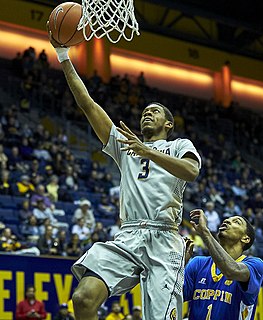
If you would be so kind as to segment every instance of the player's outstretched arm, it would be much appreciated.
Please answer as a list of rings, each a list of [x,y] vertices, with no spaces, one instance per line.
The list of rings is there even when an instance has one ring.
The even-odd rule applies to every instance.
[[[201,237],[206,245],[211,256],[213,260],[217,266],[226,278],[242,282],[248,282],[250,277],[250,272],[248,268],[244,263],[240,262],[236,262],[224,249],[212,235],[210,231],[207,226],[207,220],[203,210],[195,209],[190,212],[190,218],[191,218],[190,222],[194,228]]]
[[[82,81],[78,75],[75,69],[70,60],[66,60],[61,63],[63,72],[64,72],[67,82],[74,97],[78,105],[84,113],[94,130],[98,137],[104,145],[108,142],[110,131],[112,126],[112,122],[107,114],[90,96],[87,90]]]
[[[65,76],[70,89],[74,97],[77,104],[81,109],[84,113],[95,132],[103,144],[107,144],[112,125],[112,121],[104,110],[91,98],[87,89],[79,76],[76,71],[68,56],[68,52],[69,48],[62,48],[52,37],[52,35],[48,28],[48,22],[47,27],[49,34],[49,38],[52,45],[55,49],[58,55],[58,58],[60,62]]]

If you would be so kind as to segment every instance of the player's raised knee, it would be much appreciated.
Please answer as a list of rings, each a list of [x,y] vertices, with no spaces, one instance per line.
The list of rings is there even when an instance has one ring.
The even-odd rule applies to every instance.
[[[86,288],[86,293],[84,290],[80,289],[76,289],[76,290],[73,294],[72,299],[74,307],[75,308],[86,308],[90,310],[91,312],[94,308],[94,311],[96,311],[96,305],[95,300],[91,293]]]
[[[73,294],[72,298],[74,306],[74,308],[83,308],[88,309],[92,312],[91,313],[96,311],[100,306],[102,302],[106,300],[108,296],[108,292],[104,282],[96,278],[92,277],[85,277],[83,278],[82,278],[77,288]]]

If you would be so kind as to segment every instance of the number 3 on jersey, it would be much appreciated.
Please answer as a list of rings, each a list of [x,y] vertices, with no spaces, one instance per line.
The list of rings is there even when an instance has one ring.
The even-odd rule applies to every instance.
[[[150,160],[148,159],[141,159],[140,164],[141,162],[142,168],[142,172],[139,173],[138,178],[139,179],[146,179],[148,177],[150,169],[149,164],[150,164]]]

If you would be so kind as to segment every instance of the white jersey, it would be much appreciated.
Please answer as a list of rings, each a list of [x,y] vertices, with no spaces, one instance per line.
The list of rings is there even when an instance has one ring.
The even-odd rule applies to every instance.
[[[186,185],[185,181],[174,176],[157,164],[150,160],[137,155],[132,151],[121,151],[120,148],[127,146],[117,141],[118,138],[125,139],[125,137],[117,131],[116,127],[113,124],[110,134],[108,144],[104,146],[103,151],[112,157],[117,164],[121,172],[120,197],[120,219],[124,222],[139,220],[154,220],[165,223],[174,223],[178,225],[182,222],[182,207],[183,193]],[[200,168],[201,164],[201,159],[197,151],[191,141],[187,139],[177,139],[173,141],[160,140],[152,142],[144,142],[144,144],[153,149],[176,158],[181,158],[188,152],[192,153],[198,158]]]

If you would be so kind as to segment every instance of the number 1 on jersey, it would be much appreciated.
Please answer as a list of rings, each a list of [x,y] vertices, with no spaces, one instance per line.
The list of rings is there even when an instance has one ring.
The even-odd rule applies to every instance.
[[[207,307],[208,311],[207,316],[206,315],[206,320],[210,320],[211,318],[211,314],[213,305],[211,304]]]
[[[146,179],[148,177],[150,168],[149,169],[150,160],[148,159],[141,159],[142,170],[143,171],[139,173],[138,178],[139,179]]]

